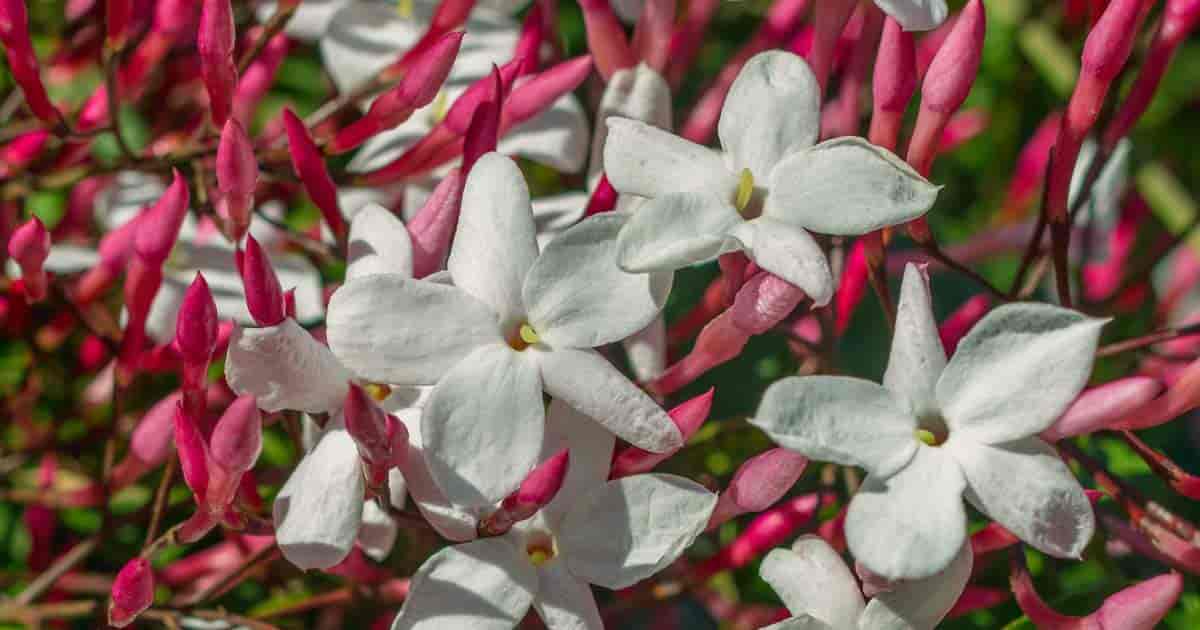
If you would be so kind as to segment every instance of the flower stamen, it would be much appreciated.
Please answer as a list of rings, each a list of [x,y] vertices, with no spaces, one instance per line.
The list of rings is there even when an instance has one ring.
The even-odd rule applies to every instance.
[[[397,12],[401,18],[408,19],[412,17],[414,12],[414,0],[398,0],[397,7]]]
[[[540,342],[540,336],[532,326],[527,323],[522,323],[518,329],[517,334],[509,338],[508,342],[511,347],[518,351],[522,351],[531,346]]]
[[[752,172],[747,168],[743,168],[740,174],[738,186],[735,197],[735,208],[740,214],[744,211],[752,199],[755,187],[755,181]]]
[[[378,402],[381,402],[389,397],[392,392],[390,386],[380,383],[368,383],[363,386],[363,390],[373,399]]]

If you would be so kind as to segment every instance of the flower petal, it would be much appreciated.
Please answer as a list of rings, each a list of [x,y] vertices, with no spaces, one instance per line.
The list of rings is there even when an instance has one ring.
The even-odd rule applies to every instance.
[[[614,188],[622,193],[653,197],[676,192],[706,192],[723,199],[727,198],[731,201],[738,184],[737,176],[728,170],[720,154],[710,149],[681,138],[644,122],[614,116],[607,119],[608,131],[604,149],[604,170]]]
[[[565,517],[558,541],[561,553],[571,573],[592,583],[612,589],[625,588],[660,571],[678,558],[703,530],[718,498],[698,484],[682,477],[660,474],[643,474],[610,481],[579,500]]]
[[[936,448],[921,445],[908,465],[887,479],[870,474],[851,502],[846,516],[845,529],[848,543],[857,560],[873,572],[890,580],[926,578],[942,570],[952,561],[965,540],[966,516],[961,495],[966,484],[954,458]]]
[[[376,501],[369,499],[364,502],[362,510],[362,523],[357,536],[357,543],[366,555],[378,562],[382,562],[390,553],[395,543],[398,533],[398,526],[389,513],[382,509]]]
[[[907,31],[919,31],[930,30],[940,25],[946,20],[948,13],[948,8],[945,0],[875,0],[875,4],[886,13],[893,18]]]
[[[834,628],[854,628],[865,604],[857,581],[837,552],[825,540],[815,536],[801,536],[790,549],[776,548],[765,557],[760,566],[760,575],[776,592],[792,614],[812,616]]]
[[[296,6],[291,19],[287,21],[285,31],[289,36],[301,41],[315,42],[323,35],[334,13],[340,8],[354,0],[306,0]],[[275,1],[266,1],[255,6],[255,13],[260,22],[266,23],[277,9],[279,3]]]
[[[718,134],[723,148],[729,155],[737,171],[748,167],[757,181],[766,183],[776,165],[785,157],[795,152],[812,146],[817,140],[820,129],[820,88],[813,73],[802,58],[790,52],[776,50],[759,53],[748,60],[736,77],[723,104],[718,127]]]
[[[778,444],[814,459],[862,467],[873,475],[888,477],[908,464],[920,444],[915,437],[916,421],[886,389],[874,383],[860,379],[836,376],[787,377],[775,382],[767,390],[751,423],[761,428]]]
[[[355,215],[350,225],[348,248],[348,265],[346,271],[346,281],[374,273],[395,273],[411,278],[413,268],[411,239],[405,225],[385,207],[372,203],[360,209]]]
[[[518,322],[524,315],[521,299],[522,286],[530,269],[538,255],[530,197],[523,175],[512,160],[498,153],[489,153],[479,159],[468,175],[463,193],[462,208],[447,265],[456,285],[492,308],[506,325]]]
[[[799,615],[764,627],[760,630],[838,630],[819,620],[808,615]]]
[[[504,154],[522,157],[565,173],[579,172],[585,165],[590,137],[587,118],[574,94],[564,94],[557,99],[544,111],[512,128],[500,139],[497,150]]]
[[[645,274],[625,272],[615,264],[618,235],[627,218],[624,214],[607,213],[589,218],[567,230],[550,242],[529,271],[522,292],[530,323],[545,342],[553,346],[583,347],[590,348],[618,341],[642,329],[658,315],[666,301],[672,282],[672,273]]]
[[[537,568],[538,578],[538,588],[534,606],[547,627],[556,630],[605,630],[593,593],[588,583],[574,576],[568,571],[565,563],[557,557]]]
[[[668,358],[667,337],[665,322],[661,313],[651,321],[651,323],[641,330],[626,338],[622,342],[630,368],[636,381],[640,383],[646,383],[655,379],[662,375],[666,368]]]
[[[663,409],[594,350],[561,348],[548,351],[538,351],[537,355],[545,391],[553,397],[562,399],[573,408],[596,421],[617,436],[643,449],[658,453],[671,451],[682,447],[682,438],[678,429]]]
[[[900,399],[906,402],[911,413],[919,418],[939,413],[934,390],[946,364],[946,358],[934,316],[928,275],[925,269],[910,263],[906,265],[896,315],[896,321],[887,368],[883,377],[883,385]]]
[[[434,479],[452,503],[468,506],[490,505],[502,499],[515,490],[536,464],[544,433],[544,412],[540,381],[536,364],[528,357],[501,344],[480,347],[448,371],[437,384],[421,419],[425,458]]]
[[[1037,434],[1052,424],[1067,408],[1086,384],[1090,375],[1101,327],[1107,320],[1093,319],[1074,311],[1046,304],[1008,304],[996,308],[981,320],[960,342],[936,387],[937,400],[952,432],[968,433],[973,440],[993,444]]]
[[[787,156],[770,175],[770,189],[765,214],[806,228],[819,233],[839,235],[858,235],[887,226],[900,224],[921,216],[931,208],[939,190],[891,152],[855,137],[844,137],[823,142],[809,149]]]
[[[801,228],[764,216],[748,222],[741,222],[730,231],[730,235],[742,243],[748,254],[759,266],[805,291],[818,307],[829,303],[833,293],[832,275],[827,258],[820,247],[808,232]]]
[[[541,510],[553,527],[557,526],[558,522],[578,499],[594,488],[603,484],[608,479],[616,439],[605,427],[581,414],[560,399],[556,398],[550,402],[546,417],[546,433],[542,459],[555,455],[564,448],[569,448],[569,461],[566,475],[560,488],[554,499]]]
[[[968,483],[966,496],[979,510],[1008,529],[1025,542],[1051,555],[1068,558],[1078,558],[1092,536],[1094,529],[1094,512],[1080,484],[1054,450],[1039,439],[1032,437],[1003,444],[980,444],[971,439],[956,439],[953,435],[943,447],[959,462]]]
[[[970,578],[973,564],[973,555],[970,544],[966,542],[946,569],[928,578],[897,583],[891,590],[877,594],[867,605],[857,627],[866,630],[933,630],[954,606]]]
[[[669,193],[647,200],[634,212],[617,238],[617,260],[622,269],[632,272],[669,271],[711,260],[737,246],[729,243],[728,232],[744,222],[731,205],[708,193],[698,192]]]
[[[351,280],[336,291],[330,301],[327,335],[332,352],[351,370],[365,379],[396,384],[432,384],[477,347],[502,340],[494,314],[485,305],[456,287],[405,278],[397,274],[377,274]]]
[[[589,197],[586,193],[579,191],[568,191],[563,193],[541,197],[532,200],[533,215],[536,228],[539,251],[544,249],[547,244],[556,236],[563,231],[579,222],[584,216]]]
[[[236,394],[253,394],[257,399],[257,406],[266,411],[296,410],[314,413],[328,413],[341,409],[351,375],[338,361],[329,350],[289,317],[276,326],[261,328],[235,328],[230,340],[225,365],[226,380]]]
[[[504,538],[488,538],[444,548],[427,559],[412,579],[410,591],[404,605],[392,625],[392,630],[511,630],[521,622],[530,606],[538,586],[538,577],[531,563]]]
[[[670,87],[662,76],[643,62],[634,67],[619,70],[612,75],[606,85],[596,115],[596,123],[589,167],[589,184],[594,185],[593,179],[603,170],[603,150],[608,132],[607,120],[611,115],[645,122],[659,128],[668,130],[672,128],[672,111]]]

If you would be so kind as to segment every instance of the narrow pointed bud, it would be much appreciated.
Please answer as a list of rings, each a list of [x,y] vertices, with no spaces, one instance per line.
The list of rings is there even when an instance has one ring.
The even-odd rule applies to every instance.
[[[488,101],[504,101],[518,76],[524,74],[523,69],[529,61],[523,58],[515,58],[499,68],[500,84],[499,98],[496,91],[494,75],[490,74],[475,81],[454,102],[447,111],[442,124],[458,135],[465,134],[475,115],[476,108],[482,103]]]
[[[827,86],[829,75],[832,69],[835,49],[845,27],[857,4],[856,0],[827,0],[817,3],[814,9],[814,39],[808,57],[808,61],[823,93]]]
[[[1146,580],[1124,589],[1108,597],[1097,612],[1089,616],[1101,628],[1119,628],[1131,630],[1152,630],[1176,604],[1182,592],[1183,580],[1180,574],[1172,572]]]
[[[40,155],[45,147],[50,135],[50,131],[42,130],[35,130],[18,136],[0,149],[0,178],[8,178],[23,169]]]
[[[185,292],[177,317],[175,346],[184,362],[208,365],[217,342],[218,316],[214,299],[206,281],[201,273],[197,273],[192,283]]]
[[[216,176],[219,194],[216,201],[216,210],[226,222],[229,236],[235,243],[239,243],[249,229],[254,200],[254,194],[258,178],[258,167],[253,146],[242,125],[233,117],[226,122],[222,131],[216,157]]]
[[[1155,398],[1164,388],[1156,378],[1138,376],[1121,379],[1085,390],[1058,420],[1041,434],[1042,439],[1051,442],[1104,429],[1121,418]]]
[[[671,409],[668,414],[681,434],[683,444],[692,438],[707,419],[710,413],[715,390],[711,388],[704,393],[686,401]],[[610,479],[616,479],[653,470],[657,465],[675,453],[652,453],[636,447],[630,446],[617,453],[611,466]]]
[[[109,51],[115,52],[124,48],[129,34],[133,10],[133,0],[105,0],[106,45]]]
[[[590,197],[587,205],[585,209],[585,216],[592,216],[592,215],[611,211],[616,207],[619,195],[606,176],[602,175]]]
[[[575,90],[590,75],[594,57],[585,55],[564,61],[534,76],[513,89],[510,95],[503,102],[503,129],[508,129],[549,109],[551,105],[561,97]]]
[[[283,117],[292,163],[295,171],[313,202],[320,210],[324,219],[339,242],[344,240],[348,228],[337,203],[336,188],[318,148],[313,141],[304,123],[289,109],[284,108]]]
[[[614,12],[608,0],[579,0],[579,4],[582,9],[587,38],[588,48],[595,58],[597,70],[606,81],[618,70],[630,68],[636,65],[637,59],[627,40],[623,27]]]
[[[254,396],[249,394],[238,397],[230,404],[217,423],[212,433],[210,449],[213,461],[228,470],[239,473],[250,470],[257,460],[262,448],[262,418]]]
[[[496,536],[509,530],[515,523],[528,519],[553,499],[560,489],[569,469],[569,450],[565,449],[540,464],[528,475],[516,491],[504,499],[499,508],[480,523],[479,530],[483,535]]]
[[[917,79],[915,43],[912,33],[905,31],[892,17],[887,17],[882,32],[873,77],[873,108],[869,138],[872,143],[894,151],[897,146],[904,113],[915,90]]]
[[[731,360],[737,356],[749,341],[750,333],[742,329],[737,325],[731,308],[722,312],[706,324],[700,332],[692,349],[686,356],[670,366],[652,385],[653,389],[662,394],[670,394],[686,386],[713,368]]]
[[[203,0],[197,37],[197,44],[201,65],[201,72],[210,103],[213,123],[218,127],[222,127],[231,114],[237,85],[237,70],[234,53],[236,35],[232,9],[230,0]]]
[[[290,47],[289,39],[286,34],[280,33],[271,39],[249,67],[240,75],[233,106],[233,116],[244,126],[249,125],[255,110],[269,90]]]
[[[744,462],[735,473],[726,490],[721,493],[708,525],[709,530],[743,513],[764,511],[781,499],[792,487],[803,473],[808,463],[807,457],[783,448],[774,448]]]
[[[202,504],[207,493],[210,476],[208,460],[208,448],[194,418],[187,414],[181,404],[178,404],[174,418],[174,435],[176,449],[179,457],[181,470],[185,481],[195,497],[198,504]]]
[[[464,138],[462,168],[463,172],[469,173],[475,162],[485,154],[495,151],[498,144],[500,129],[500,104],[497,100],[482,102],[475,110],[474,116]],[[497,90],[499,87],[499,80],[498,73],[494,71],[493,75],[496,79]]]
[[[241,275],[248,309],[258,326],[274,326],[282,322],[285,318],[283,294],[279,281],[268,257],[253,235],[247,235],[242,264]]]
[[[540,54],[542,46],[546,40],[547,23],[544,17],[544,11],[541,4],[535,3],[526,15],[523,21],[519,37],[513,55],[513,59],[524,59],[528,62],[525,67],[530,71],[537,71],[540,67]]]
[[[127,626],[154,603],[154,576],[148,560],[142,557],[136,557],[124,565],[115,578],[112,586],[108,612],[108,624],[119,628]]]
[[[26,0],[0,0],[0,42],[5,49],[9,64],[9,70],[15,83],[20,86],[26,102],[33,114],[47,124],[57,126],[61,121],[61,114],[50,102],[40,75],[40,69],[30,36],[26,6]]]
[[[48,284],[47,275],[43,267],[45,261],[49,254],[51,242],[50,235],[41,220],[35,216],[14,231],[7,244],[8,254],[21,268],[26,298],[31,302],[41,301],[46,297]]]
[[[952,355],[959,342],[966,334],[991,308],[991,299],[986,295],[980,294],[970,298],[946,318],[939,327],[939,336],[947,355]]]
[[[670,45],[675,24],[676,0],[646,0],[643,5],[642,12],[636,24],[632,41],[632,48],[640,59],[660,74],[664,73],[670,59]]]
[[[811,522],[820,506],[821,500],[817,494],[808,494],[793,498],[761,514],[749,523],[737,538],[716,555],[696,567],[694,577],[702,582],[721,570],[740,568],[793,536],[799,528]]]
[[[465,178],[461,169],[454,169],[444,177],[418,212],[408,224],[413,247],[413,272],[415,278],[423,278],[443,268],[458,221]]]
[[[390,461],[391,441],[388,434],[388,416],[363,389],[352,382],[348,388],[343,407],[346,429],[359,447],[360,454],[368,461],[374,463],[385,463]]]
[[[176,169],[173,173],[173,181],[164,193],[141,221],[134,236],[134,248],[138,256],[150,266],[161,267],[168,257],[177,240],[189,207],[190,199],[187,183]]]
[[[870,268],[867,255],[866,238],[854,242],[846,261],[834,298],[836,307],[835,324],[834,330],[840,336],[848,327],[856,307],[865,296],[869,278]]]

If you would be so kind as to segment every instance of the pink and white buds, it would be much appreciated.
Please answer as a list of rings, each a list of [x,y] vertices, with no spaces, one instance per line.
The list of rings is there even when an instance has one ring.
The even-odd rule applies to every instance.
[[[226,122],[221,134],[216,157],[216,177],[219,193],[214,203],[218,213],[226,222],[229,237],[236,243],[240,242],[249,229],[254,201],[254,193],[258,178],[258,167],[253,146],[242,125],[234,118],[230,118]]]
[[[6,50],[11,74],[14,81],[21,89],[27,104],[34,115],[48,125],[58,125],[61,121],[61,114],[50,102],[40,75],[40,69],[30,36],[26,6],[26,0],[0,0],[0,42]]]
[[[266,253],[252,235],[247,235],[241,270],[241,275],[248,309],[255,322],[262,326],[274,326],[282,322],[286,317],[285,307],[282,288]]]
[[[637,59],[627,40],[624,29],[613,10],[608,0],[580,0],[579,4],[582,10],[587,36],[588,47],[595,59],[597,70],[606,81],[617,71],[632,67],[637,64]]]
[[[218,127],[223,126],[233,111],[233,101],[237,86],[237,67],[234,58],[234,50],[236,35],[232,9],[230,0],[203,0],[197,39],[203,81],[209,97],[213,123]]]
[[[872,143],[894,151],[898,144],[898,139],[904,113],[915,90],[917,79],[915,45],[912,33],[905,31],[893,18],[887,17],[885,21],[881,36],[873,78],[873,109],[869,138]]]
[[[336,239],[340,242],[344,240],[348,229],[337,202],[336,188],[319,150],[313,141],[304,124],[290,109],[284,108],[283,117],[293,167],[313,202],[318,208]]]
[[[45,299],[48,287],[47,275],[43,267],[45,261],[49,254],[51,242],[50,235],[41,220],[35,216],[14,231],[7,244],[8,254],[21,268],[25,294],[28,301],[35,302]]]
[[[141,221],[134,236],[134,248],[138,256],[149,265],[159,267],[166,261],[177,240],[188,211],[190,200],[188,185],[178,171],[174,171],[172,182],[164,193]]]
[[[710,518],[708,527],[713,528],[741,514],[762,511],[768,508],[785,495],[802,475],[808,463],[808,459],[802,455],[783,448],[775,448],[747,460],[737,470],[725,491],[720,494],[717,506]]]
[[[563,450],[540,464],[530,473],[515,492],[503,500],[499,509],[484,519],[479,526],[479,531],[485,535],[496,536],[508,531],[514,524],[532,517],[537,511],[551,502],[560,490],[569,468],[569,450]]]
[[[153,604],[154,594],[154,576],[148,560],[142,557],[136,557],[124,565],[113,582],[108,612],[108,625],[120,628],[128,625]]]
[[[241,395],[231,403],[218,421],[213,431],[210,442],[210,451],[213,462],[227,471],[241,473],[252,469],[262,449],[262,419],[254,395]]]

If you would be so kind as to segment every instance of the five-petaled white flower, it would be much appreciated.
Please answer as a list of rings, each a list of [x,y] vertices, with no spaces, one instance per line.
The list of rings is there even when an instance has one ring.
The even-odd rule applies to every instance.
[[[1094,531],[1094,514],[1083,489],[1054,450],[1036,436],[1065,412],[1089,378],[1103,320],[1089,318],[1070,310],[1044,304],[1007,304],[994,309],[963,338],[951,360],[947,362],[932,311],[928,280],[914,265],[906,268],[890,359],[881,386],[863,379],[835,376],[792,377],[777,382],[768,389],[754,419],[776,442],[810,457],[865,468],[869,476],[850,503],[845,526],[848,543],[859,563],[890,580],[927,578],[947,566],[965,539],[966,517],[962,497],[1030,545],[1057,557],[1078,557]]]
[[[814,145],[820,130],[820,91],[812,73],[802,58],[785,51],[767,51],[750,59],[736,78],[723,106],[718,127],[723,153],[684,140],[645,123],[613,117],[608,119],[608,135],[604,150],[604,170],[616,191],[652,198],[635,212],[618,239],[618,262],[626,271],[667,271],[716,258],[722,253],[743,250],[760,266],[804,290],[820,306],[828,302],[834,288],[828,261],[809,231],[837,235],[860,234],[915,219],[930,209],[939,190],[892,153],[856,137],[842,137]]]
[[[765,557],[760,567],[760,576],[770,584],[794,616],[762,630],[932,630],[954,605],[970,578],[973,562],[973,555],[969,544],[962,545],[947,568],[929,578],[894,583],[865,603],[858,582],[834,549],[820,537],[803,536],[794,543],[791,549],[776,548]]]
[[[545,434],[543,392],[561,399],[628,442],[661,453],[681,446],[682,437],[667,413],[592,348],[620,340],[645,327],[659,312],[671,287],[669,274],[627,274],[614,265],[616,235],[627,216],[613,213],[593,217],[561,233],[538,255],[528,189],[519,170],[509,158],[493,153],[480,158],[468,177],[448,266],[453,286],[383,273],[352,279],[335,293],[329,306],[328,337],[332,351],[362,379],[392,384],[437,384],[421,420],[426,459],[441,490],[468,505],[489,505],[509,495],[534,466]]]

